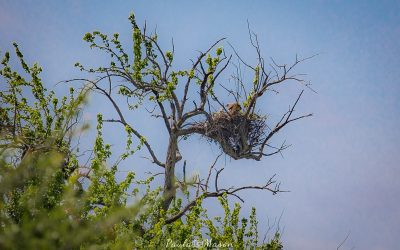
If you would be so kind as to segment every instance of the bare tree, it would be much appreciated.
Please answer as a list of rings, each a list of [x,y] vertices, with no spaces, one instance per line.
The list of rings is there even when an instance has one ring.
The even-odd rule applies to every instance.
[[[276,154],[288,147],[285,143],[277,147],[270,144],[271,138],[291,122],[313,115],[294,116],[295,109],[302,95],[302,91],[289,109],[276,124],[268,124],[266,118],[258,113],[257,104],[267,91],[275,91],[274,87],[290,81],[298,82],[309,88],[309,84],[298,75],[293,73],[295,66],[310,58],[300,59],[296,57],[292,65],[279,65],[273,59],[268,65],[262,56],[257,36],[249,30],[250,41],[256,52],[257,60],[255,66],[245,62],[231,45],[232,56],[219,46],[226,38],[220,39],[192,60],[190,68],[182,70],[173,70],[172,66],[175,50],[173,42],[171,51],[164,51],[158,42],[156,32],[148,32],[146,25],[141,29],[137,26],[133,14],[130,18],[133,29],[133,60],[129,59],[118,39],[117,33],[111,39],[99,32],[87,33],[84,39],[94,48],[104,51],[111,56],[110,66],[95,68],[85,68],[77,62],[76,66],[81,70],[96,74],[96,79],[74,79],[69,81],[83,81],[89,84],[91,89],[100,93],[108,99],[116,111],[117,117],[103,120],[121,124],[128,131],[142,141],[150,156],[151,161],[164,170],[164,196],[163,209],[167,210],[176,195],[176,190],[186,185],[196,186],[196,194],[193,201],[189,203],[178,213],[165,221],[170,223],[180,218],[192,207],[198,198],[218,197],[224,194],[231,195],[243,200],[237,193],[248,188],[266,190],[275,194],[282,191],[271,176],[264,185],[253,185],[234,188],[221,188],[218,181],[223,169],[216,170],[215,166],[219,156],[209,168],[208,176],[204,179],[197,178],[194,182],[187,184],[185,178],[180,182],[175,176],[175,165],[182,158],[178,148],[180,138],[198,134],[218,144],[224,153],[234,159],[250,159],[260,161],[262,157]],[[134,125],[128,123],[126,117],[117,101],[122,96],[126,99],[128,105],[133,108],[152,103],[157,107],[149,110],[150,116],[162,119],[169,137],[166,160],[158,158],[150,143]],[[241,76],[239,66],[231,62],[236,57],[240,64],[255,75],[252,83],[246,83]],[[226,86],[220,83],[221,75],[228,69],[234,69],[232,86]],[[217,93],[216,86],[222,88],[226,94],[231,95],[235,98],[235,103],[225,104]],[[187,167],[184,161],[184,172]]]

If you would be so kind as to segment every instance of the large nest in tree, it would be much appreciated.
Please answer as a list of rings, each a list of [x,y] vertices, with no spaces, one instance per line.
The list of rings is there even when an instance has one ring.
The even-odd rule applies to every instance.
[[[254,159],[256,154],[259,154],[259,149],[265,139],[265,135],[266,121],[265,117],[262,117],[255,114],[245,115],[240,112],[234,114],[230,114],[224,111],[220,111],[213,114],[210,119],[203,122],[196,123],[196,129],[201,131],[201,133],[211,141],[216,142],[221,148],[223,152],[235,159],[240,159],[245,158]]]

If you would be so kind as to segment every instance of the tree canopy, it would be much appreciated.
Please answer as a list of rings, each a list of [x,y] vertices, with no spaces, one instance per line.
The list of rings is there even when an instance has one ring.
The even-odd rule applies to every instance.
[[[216,247],[240,249],[282,249],[279,231],[261,239],[258,232],[256,212],[254,208],[248,218],[240,218],[241,203],[232,203],[231,197],[243,202],[240,192],[244,190],[262,190],[276,194],[283,191],[272,175],[261,185],[253,184],[237,187],[222,187],[218,181],[225,168],[217,168],[218,159],[223,153],[233,159],[259,160],[282,152],[288,145],[271,145],[271,138],[292,122],[312,115],[293,115],[303,91],[277,123],[272,124],[257,106],[259,99],[277,86],[287,82],[296,82],[308,88],[308,84],[298,75],[293,73],[295,66],[307,59],[296,58],[292,65],[280,65],[273,61],[268,65],[262,57],[257,36],[249,29],[250,43],[256,51],[256,66],[245,62],[233,47],[225,49],[220,45],[224,38],[215,42],[195,58],[186,69],[177,69],[173,66],[175,51],[173,43],[171,50],[164,50],[158,41],[157,33],[148,31],[148,27],[139,28],[133,13],[129,18],[132,28],[132,50],[126,51],[115,33],[110,37],[98,31],[87,33],[84,38],[91,48],[100,50],[110,56],[109,65],[93,68],[76,63],[76,67],[85,73],[85,77],[63,81],[67,83],[82,82],[83,86],[79,91],[71,87],[69,96],[59,97],[52,91],[47,90],[40,76],[42,69],[36,64],[29,66],[16,43],[15,54],[4,53],[0,72],[2,84],[7,87],[0,95],[0,200],[0,248],[5,249],[24,248],[65,249],[91,248],[96,249],[162,249],[168,247],[211,249]],[[186,170],[186,161],[179,149],[180,140],[195,135],[215,143],[221,150],[221,154],[210,165],[207,176],[175,177],[175,167],[179,161]],[[115,116],[98,113],[97,119],[97,135],[88,157],[74,144],[77,132],[88,129],[80,120],[86,101],[86,96],[93,92],[101,93],[115,111]],[[130,124],[120,100],[130,109],[146,109],[151,117],[162,120],[169,139],[164,160],[160,158],[145,134],[149,132]],[[162,170],[163,186],[154,187],[155,174],[145,179],[138,179],[132,170],[123,179],[115,177],[120,164],[141,149],[147,151],[150,161]],[[103,123],[117,123],[126,134],[126,150],[114,164],[109,161],[114,152],[103,136]],[[211,218],[203,204],[204,199],[217,198],[224,214]],[[247,84],[232,61],[234,57],[254,76],[253,82]],[[233,69],[232,83],[229,87],[219,81],[224,72]],[[10,62],[14,56],[20,61],[21,73],[11,67]],[[234,99],[229,103],[224,102],[223,94]],[[83,162],[82,155],[88,160]]]

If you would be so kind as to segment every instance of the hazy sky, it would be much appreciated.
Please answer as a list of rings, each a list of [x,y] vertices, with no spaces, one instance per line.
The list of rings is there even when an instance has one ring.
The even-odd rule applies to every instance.
[[[292,63],[296,54],[301,56],[320,55],[299,68],[300,72],[307,73],[317,94],[307,90],[298,108],[299,114],[311,112],[316,116],[291,125],[278,136],[276,143],[285,140],[293,146],[284,152],[284,157],[274,156],[260,162],[224,160],[220,162],[220,167],[225,167],[225,185],[258,184],[275,173],[283,188],[292,192],[273,196],[269,193],[257,192],[246,192],[245,214],[253,205],[257,207],[261,227],[266,227],[267,223],[283,213],[281,221],[285,249],[335,249],[348,233],[349,238],[341,249],[398,249],[398,236],[400,232],[400,188],[399,151],[400,133],[398,128],[400,116],[400,1],[394,1],[156,1],[32,1],[24,0],[14,1],[0,0],[0,51],[10,50],[13,41],[18,42],[28,61],[38,61],[44,68],[43,78],[50,89],[59,81],[72,78],[81,74],[72,66],[77,60],[93,66],[103,62],[103,58],[89,49],[82,40],[83,33],[99,29],[107,33],[119,32],[124,43],[129,44],[130,29],[127,17],[133,9],[140,25],[146,20],[148,28],[157,28],[161,44],[167,49],[173,37],[175,43],[177,66],[188,65],[197,50],[203,50],[218,38],[226,37],[246,59],[254,63],[255,55],[248,40],[246,19],[258,36],[265,59],[272,57],[282,63]],[[193,171],[203,172],[218,153],[215,148],[198,138],[193,138],[180,149]],[[165,130],[157,125],[133,113],[130,118],[135,124],[148,126],[147,137],[158,145],[156,151],[164,155]],[[302,87],[290,86],[278,96],[269,95],[261,111],[273,115],[275,105],[290,105]],[[112,117],[112,110],[93,96],[87,119],[93,119],[100,110]],[[146,168],[156,171],[152,166],[135,166],[136,170]],[[109,138],[118,147],[121,138]],[[58,86],[56,90],[63,91],[63,86]]]

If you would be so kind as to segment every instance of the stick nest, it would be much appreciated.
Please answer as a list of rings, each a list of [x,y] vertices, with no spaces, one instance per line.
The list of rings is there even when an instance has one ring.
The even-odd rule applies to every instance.
[[[202,130],[202,134],[210,140],[218,144],[225,153],[235,159],[240,159],[244,158],[253,159],[255,154],[257,153],[265,138],[266,119],[256,114],[251,114],[246,117],[245,115],[240,112],[235,114],[230,114],[223,111],[220,111],[213,114],[210,119],[196,124],[197,130]]]

